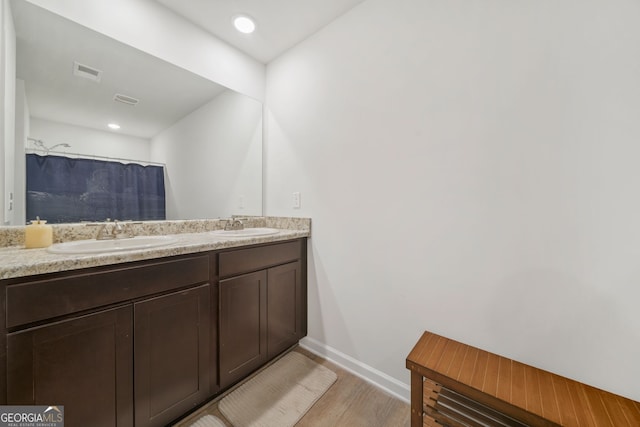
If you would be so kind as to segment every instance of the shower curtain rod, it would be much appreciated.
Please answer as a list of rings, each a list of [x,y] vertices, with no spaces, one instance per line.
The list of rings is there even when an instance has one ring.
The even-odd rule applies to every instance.
[[[134,163],[144,165],[150,165],[166,167],[166,164],[164,163],[149,161],[143,161],[131,159],[113,157],[94,155],[90,155],[77,153],[54,151],[44,149],[32,148],[25,148],[25,152],[28,153],[39,154],[39,152],[46,154],[44,155],[51,154],[66,156],[72,156],[72,158],[80,158],[100,160],[104,160],[117,161],[127,163]]]

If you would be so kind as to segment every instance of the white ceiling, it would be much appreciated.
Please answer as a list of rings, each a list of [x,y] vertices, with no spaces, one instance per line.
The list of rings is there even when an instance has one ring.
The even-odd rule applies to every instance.
[[[17,40],[17,77],[26,81],[27,98],[32,116],[69,124],[107,131],[107,121],[117,121],[122,127],[117,133],[150,138],[207,102],[225,89],[215,83],[160,60],[22,0],[11,0]],[[283,52],[311,35],[333,20],[364,0],[153,0],[263,63],[267,63]],[[72,75],[74,60],[102,71],[103,75],[100,84]],[[258,29],[251,35],[238,33],[233,26],[232,18],[239,14],[247,14],[255,19]],[[112,101],[116,92],[140,99],[140,103],[134,107]]]
[[[34,117],[106,131],[110,131],[106,126],[109,121],[115,121],[122,126],[118,133],[149,139],[200,107],[225,90],[222,86],[98,33],[22,0],[13,0],[12,8],[17,40],[16,76],[26,82],[25,86],[30,113]],[[102,71],[102,79],[99,83],[72,75],[74,61]],[[117,92],[140,100],[138,105],[132,106],[113,101],[113,97]],[[46,141],[50,144],[64,141]]]
[[[155,0],[200,27],[263,63],[267,63],[291,47],[305,39],[364,0]],[[237,32],[233,26],[232,19],[240,13],[253,17],[257,27],[255,32],[247,35]]]

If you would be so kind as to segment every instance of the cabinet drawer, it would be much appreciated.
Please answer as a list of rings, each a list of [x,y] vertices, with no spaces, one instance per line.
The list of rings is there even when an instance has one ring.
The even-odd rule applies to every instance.
[[[219,272],[221,278],[228,277],[262,269],[273,266],[301,259],[302,242],[299,240],[289,242],[270,245],[252,248],[236,250],[219,253]]]
[[[6,291],[6,307],[7,329],[30,323],[146,296],[199,283],[209,282],[209,257],[205,255],[168,261],[154,262],[135,267],[120,268],[103,272],[86,272],[53,279],[34,281],[7,286]]]

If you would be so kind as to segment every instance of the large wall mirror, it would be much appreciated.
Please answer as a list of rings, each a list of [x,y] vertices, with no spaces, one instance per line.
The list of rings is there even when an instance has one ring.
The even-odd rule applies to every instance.
[[[25,1],[13,0],[11,5],[16,37],[16,134],[15,169],[4,171],[14,180],[15,196],[11,224],[20,225],[27,221],[25,210],[25,164],[23,152],[107,159],[125,162],[133,161],[165,166],[166,208],[167,219],[224,218],[233,214],[262,215],[262,103],[231,90]],[[119,130],[109,129],[108,124],[118,124]]]

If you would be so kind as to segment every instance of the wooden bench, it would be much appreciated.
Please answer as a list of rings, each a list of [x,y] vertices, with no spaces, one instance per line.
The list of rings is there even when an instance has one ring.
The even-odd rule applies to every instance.
[[[406,366],[411,372],[411,427],[442,426],[589,426],[640,427],[640,403],[524,364],[426,331],[406,359]]]

